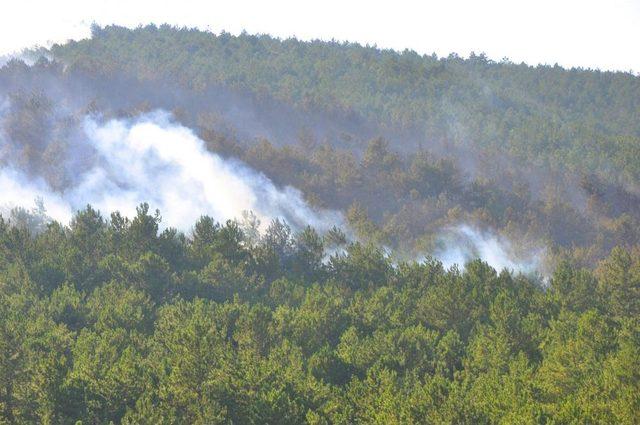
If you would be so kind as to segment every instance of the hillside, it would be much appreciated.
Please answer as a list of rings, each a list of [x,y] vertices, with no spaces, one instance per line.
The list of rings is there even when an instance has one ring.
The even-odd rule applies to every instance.
[[[509,424],[640,423],[640,78],[629,74],[487,61],[484,56],[439,58],[343,43],[275,39],[268,36],[213,34],[194,30],[151,26],[142,28],[93,27],[93,38],[35,51],[0,67],[0,423],[89,424]]]
[[[0,70],[0,94],[14,100],[8,132],[24,136],[12,157],[25,161],[59,191],[72,179],[44,157],[62,158],[60,139],[69,139],[70,127],[88,113],[110,118],[132,118],[159,108],[172,112],[178,122],[195,130],[213,152],[242,160],[280,185],[297,187],[312,205],[344,211],[350,225],[360,238],[393,247],[403,259],[435,252],[443,229],[466,223],[513,240],[521,254],[546,247],[546,264],[568,256],[588,268],[618,244],[629,248],[639,243],[640,204],[638,194],[640,79],[630,74],[494,63],[481,56],[438,58],[347,44],[274,39],[268,36],[213,34],[192,30],[150,26],[133,30],[117,27],[95,28],[92,39],[55,46],[42,54],[50,58],[29,67],[14,61]],[[56,144],[32,135],[40,130],[56,135]],[[34,143],[25,152],[24,143]]]
[[[629,74],[543,66],[533,67],[507,62],[495,63],[480,55],[469,58],[422,56],[410,51],[400,53],[352,44],[273,39],[268,36],[213,34],[192,30],[150,26],[132,31],[119,27],[95,28],[92,39],[53,47],[50,54],[67,65],[101,75],[125,75],[140,81],[170,81],[199,93],[219,86],[280,100],[295,109],[323,111],[333,116],[348,117],[355,123],[365,123],[389,138],[395,150],[413,150],[417,145],[432,148],[453,146],[512,157],[522,161],[579,171],[596,170],[608,177],[619,178],[632,185],[637,185],[640,176],[637,161],[640,132],[640,78]]]

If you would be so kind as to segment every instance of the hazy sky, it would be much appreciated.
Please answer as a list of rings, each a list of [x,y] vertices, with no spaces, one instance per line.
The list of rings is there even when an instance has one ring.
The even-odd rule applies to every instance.
[[[524,0],[382,1],[317,0],[313,1],[259,1],[237,0],[231,1],[89,0],[59,0],[55,1],[11,0],[2,6],[0,17],[0,55],[38,44],[42,45],[87,37],[91,23],[133,26],[149,23],[165,23],[235,33],[245,30],[250,33],[266,33],[281,37],[294,36],[301,39],[330,39],[355,41],[401,50],[408,48],[421,53],[436,53],[441,56],[454,52],[466,57],[471,51],[484,52],[495,61],[507,57],[516,62],[558,64],[613,70],[640,70],[640,0]]]

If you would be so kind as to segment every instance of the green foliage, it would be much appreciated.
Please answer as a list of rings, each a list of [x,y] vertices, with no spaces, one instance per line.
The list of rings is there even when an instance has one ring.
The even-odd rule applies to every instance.
[[[189,235],[172,234],[173,248],[169,250],[153,216],[142,205],[137,218],[124,225],[120,219],[102,221],[90,208],[78,213],[69,227],[55,225],[36,235],[2,226],[0,237],[15,241],[3,247],[4,261],[0,273],[0,417],[7,422],[52,423],[338,423],[637,423],[640,404],[640,327],[635,312],[634,270],[640,259],[636,251],[617,249],[592,272],[563,262],[546,286],[534,278],[497,272],[479,260],[447,271],[437,261],[395,264],[374,246],[351,243],[327,262],[321,238],[310,227],[295,235],[283,223],[275,224],[269,237],[249,241],[233,222],[221,225],[204,216]],[[36,265],[53,255],[67,260],[57,273],[43,274]]]

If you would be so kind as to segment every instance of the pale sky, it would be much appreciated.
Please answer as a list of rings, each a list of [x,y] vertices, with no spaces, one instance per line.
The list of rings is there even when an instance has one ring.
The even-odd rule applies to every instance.
[[[300,39],[327,39],[345,40],[400,50],[407,48],[423,53],[445,56],[453,52],[466,57],[470,52],[485,53],[495,61],[507,57],[515,62],[552,64],[557,63],[566,67],[577,66],[607,70],[640,71],[640,0],[524,0],[388,1],[355,1],[341,0],[291,1],[287,0],[261,1],[238,0],[230,1],[92,0],[10,0],[2,5],[0,17],[0,56],[23,48],[88,37],[91,23],[116,24],[132,27],[149,23],[164,23],[204,29],[217,33],[223,30],[236,34],[244,30],[250,33],[266,33],[283,38],[294,36]]]

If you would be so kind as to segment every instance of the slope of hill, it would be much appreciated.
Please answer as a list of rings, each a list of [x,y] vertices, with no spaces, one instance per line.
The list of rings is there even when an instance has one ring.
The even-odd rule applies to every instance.
[[[14,61],[0,70],[0,90],[11,106],[4,126],[10,137],[21,139],[12,158],[28,163],[27,169],[38,170],[53,187],[63,191],[65,180],[56,164],[45,158],[60,157],[61,139],[71,138],[70,123],[79,123],[88,112],[108,118],[134,117],[158,108],[169,110],[180,123],[194,129],[212,150],[227,157],[237,157],[265,174],[277,184],[298,187],[313,205],[345,211],[352,227],[361,238],[386,244],[411,257],[435,250],[441,230],[464,222],[505,235],[524,251],[547,245],[550,254],[566,254],[588,267],[617,245],[632,246],[639,242],[640,203],[637,194],[638,172],[640,79],[630,74],[494,63],[481,56],[437,58],[346,44],[275,39],[265,36],[214,34],[191,30],[152,26],[133,30],[116,27],[96,28],[92,39],[53,47],[44,54],[53,61],[43,60],[30,67]],[[36,137],[38,130],[54,134],[56,142]]]
[[[68,65],[102,75],[123,74],[142,81],[172,81],[196,91],[222,86],[276,99],[301,110],[320,109],[334,116],[349,116],[375,125],[376,130],[389,136],[394,149],[412,149],[416,146],[457,146],[511,156],[524,161],[570,168],[577,171],[598,170],[608,177],[621,178],[635,186],[640,176],[637,162],[629,158],[637,157],[640,133],[640,78],[629,74],[554,67],[533,67],[505,62],[495,63],[477,55],[465,60],[454,56],[438,58],[407,51],[400,53],[352,44],[273,39],[268,36],[213,34],[192,30],[150,26],[132,31],[119,27],[95,28],[92,39],[53,47],[52,56]]]
[[[230,424],[234,423],[331,424],[640,423],[640,309],[639,78],[628,74],[492,63],[482,56],[437,58],[346,44],[273,39],[267,36],[213,34],[166,27],[94,28],[93,39],[53,47],[31,66],[15,60],[0,68],[0,423]]]

